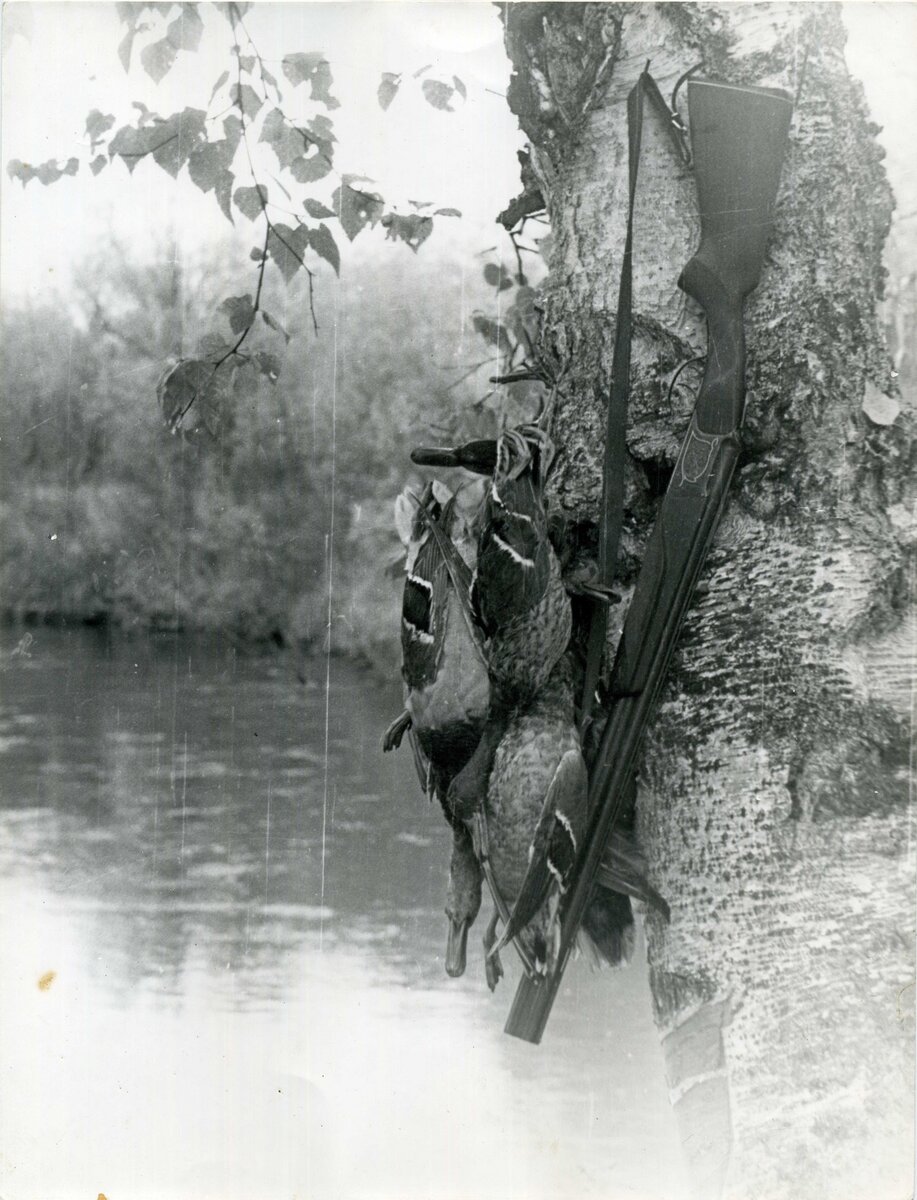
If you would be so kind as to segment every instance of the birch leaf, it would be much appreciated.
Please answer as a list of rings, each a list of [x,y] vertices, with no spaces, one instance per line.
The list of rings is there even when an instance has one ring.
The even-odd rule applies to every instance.
[[[331,165],[322,154],[317,153],[309,157],[300,157],[293,161],[289,168],[292,175],[298,182],[303,183],[315,182],[327,176],[331,169]]]
[[[239,334],[252,325],[255,313],[251,293],[243,296],[229,297],[220,304],[220,310],[226,314],[229,320],[231,330],[235,334]]]
[[[203,29],[203,23],[197,11],[196,5],[189,3],[184,3],[181,7],[181,13],[168,25],[166,36],[169,41],[175,48],[194,52],[198,50]]]
[[[330,110],[339,107],[339,101],[330,94],[330,87],[333,82],[329,63],[321,52],[287,54],[282,61],[282,70],[292,85],[297,86],[305,82],[310,82],[312,99],[324,103]]]
[[[140,56],[141,64],[148,75],[158,84],[165,76],[174,64],[177,54],[176,46],[166,37],[165,37],[143,48]]]
[[[400,75],[390,72],[383,72],[377,92],[378,103],[383,110],[387,110],[397,94],[400,86]]]
[[[882,426],[892,425],[897,418],[901,411],[900,402],[894,397],[889,396],[880,391],[872,382],[867,380],[862,408],[865,413],[873,423]]]
[[[257,350],[251,358],[258,371],[268,379],[271,384],[277,383],[281,368],[281,361],[278,356],[267,350]]]
[[[333,218],[336,214],[330,209],[319,201],[313,198],[307,198],[304,202],[304,207],[308,214],[315,219]]]
[[[268,195],[267,188],[262,184],[255,187],[242,187],[237,189],[233,197],[234,202],[244,216],[253,221],[260,216],[263,210],[263,205],[267,203]]]
[[[263,102],[253,88],[248,84],[233,83],[230,93],[232,103],[242,111],[249,120],[254,120],[262,106]]]
[[[384,209],[384,201],[378,193],[368,192],[353,186],[353,181],[362,181],[359,176],[345,175],[340,186],[333,195],[332,201],[348,239],[352,241],[368,225],[374,225],[381,219]]]
[[[415,254],[420,245],[429,237],[433,230],[433,221],[431,217],[418,214],[402,215],[390,213],[383,217],[382,224],[386,229],[386,238],[396,241],[400,240],[406,243]]]
[[[85,130],[90,139],[93,150],[105,133],[112,128],[115,122],[115,115],[103,114],[99,109],[92,109],[87,117]]]
[[[229,80],[229,71],[223,71],[213,86],[210,97],[211,102],[217,93]]]
[[[431,106],[442,111],[453,112],[450,102],[456,90],[450,85],[437,80],[427,79],[422,82],[422,90],[424,97]]]
[[[336,243],[328,227],[323,223],[318,228],[309,231],[309,246],[322,258],[332,266],[336,274],[340,275],[340,254]]]
[[[291,336],[287,330],[268,312],[262,309],[261,316],[263,321],[269,328],[283,336],[286,343],[290,342]]]
[[[309,242],[309,229],[304,225],[298,225],[295,230],[284,224],[278,223],[271,226],[268,241],[268,253],[280,270],[286,282],[290,281],[299,269],[304,266],[303,256]]]

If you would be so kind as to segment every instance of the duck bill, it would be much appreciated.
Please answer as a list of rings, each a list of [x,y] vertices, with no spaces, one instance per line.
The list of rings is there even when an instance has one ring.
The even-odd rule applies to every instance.
[[[445,964],[446,973],[453,978],[463,976],[466,966],[466,955],[469,924],[468,919],[460,921],[450,918],[447,942]]]
[[[481,474],[488,475],[492,474],[496,466],[497,458],[497,442],[492,439],[484,439],[469,442],[455,448],[433,447],[418,447],[411,452],[411,460],[417,465],[445,468],[461,468]]]

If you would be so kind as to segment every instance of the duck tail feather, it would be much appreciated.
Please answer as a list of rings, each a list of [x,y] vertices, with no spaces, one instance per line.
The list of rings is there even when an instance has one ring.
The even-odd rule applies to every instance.
[[[635,926],[630,900],[626,896],[604,890],[597,890],[587,908],[580,931],[592,944],[593,949],[601,961],[610,966],[618,966],[630,961],[633,953],[635,938]]]

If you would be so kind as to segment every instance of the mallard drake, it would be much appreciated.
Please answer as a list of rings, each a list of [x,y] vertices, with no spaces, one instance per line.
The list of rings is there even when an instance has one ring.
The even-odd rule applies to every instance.
[[[471,599],[476,621],[489,640],[488,659],[492,704],[508,711],[525,705],[539,689],[568,645],[570,630],[570,608],[562,582],[559,563],[549,538],[543,498],[544,482],[555,452],[552,441],[536,424],[505,431],[496,441],[475,441],[453,449],[418,449],[411,455],[415,462],[461,467],[491,476],[483,507]]]
[[[503,898],[513,906],[510,919],[490,953],[494,956],[511,938],[518,938],[527,947],[536,972],[553,968],[560,940],[560,906],[589,821],[587,773],[575,724],[572,673],[568,655],[556,664],[550,676],[527,708],[513,713],[495,752],[488,782],[484,809],[489,863]],[[643,878],[642,865],[624,837],[617,835],[606,852],[597,888],[583,922],[580,940],[602,960],[615,964],[631,954],[633,920],[627,895],[634,896],[668,913],[666,902]]]
[[[466,513],[476,505],[473,497],[463,496],[463,506],[441,484],[429,484],[416,503],[411,521],[399,520],[408,552],[401,625],[405,710],[385,732],[383,750],[394,749],[408,731],[423,790],[439,800],[454,834],[446,908],[449,925],[445,963],[447,973],[455,977],[464,973],[468,930],[476,918],[481,904],[481,871],[468,830],[446,803],[447,791],[456,773],[466,764],[478,743],[488,710],[489,688],[482,638],[471,617],[468,601],[472,575],[466,558],[473,561],[475,548]]]
[[[454,779],[446,799],[457,816],[469,821],[481,806],[493,756],[511,714],[526,707],[542,687],[570,643],[571,609],[556,554],[549,538],[543,498],[544,482],[554,454],[553,443],[537,424],[505,431],[496,442],[476,441],[454,449],[415,449],[413,461],[430,465],[461,467],[491,476],[483,507],[471,595],[472,617],[487,638],[487,665],[490,684],[490,701],[487,722],[476,751]]]

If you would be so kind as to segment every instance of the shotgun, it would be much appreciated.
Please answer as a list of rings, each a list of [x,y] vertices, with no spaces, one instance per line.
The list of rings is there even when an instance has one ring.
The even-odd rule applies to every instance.
[[[696,405],[652,533],[623,628],[611,674],[609,712],[590,777],[591,822],[562,905],[561,945],[554,969],[543,979],[526,975],[520,982],[504,1031],[536,1044],[540,1041],[614,824],[633,776],[642,738],[676,642],[682,620],[719,520],[740,451],[740,433],[745,404],[744,299],[758,284],[763,266],[792,112],[791,96],[779,89],[732,85],[691,78],[688,83],[690,132],[701,227],[700,247],[682,271],[677,285],[700,305],[706,314],[708,346],[705,370]]]

